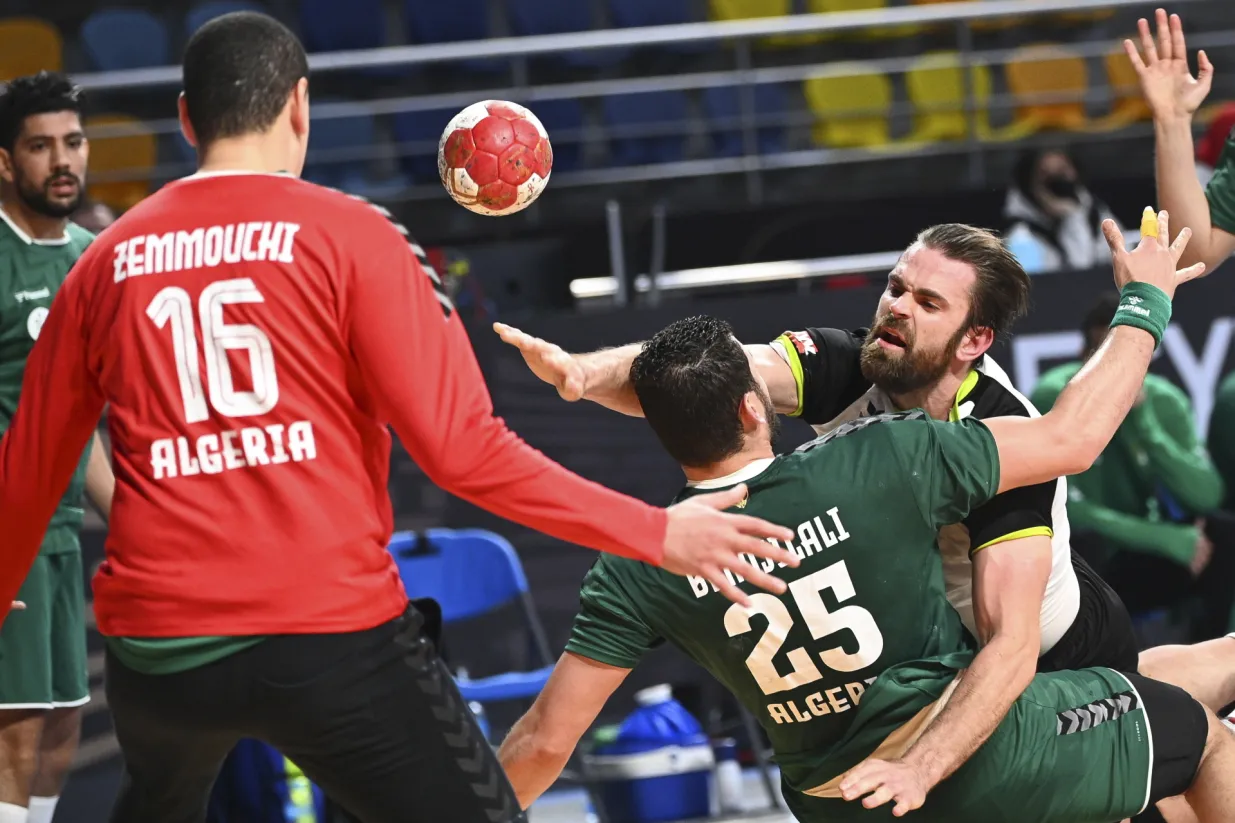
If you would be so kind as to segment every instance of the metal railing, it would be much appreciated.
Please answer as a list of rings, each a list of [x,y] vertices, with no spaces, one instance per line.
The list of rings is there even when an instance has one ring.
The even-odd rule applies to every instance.
[[[313,74],[486,59],[510,59],[513,81],[477,89],[389,97],[385,99],[320,102],[312,107],[315,120],[458,109],[480,99],[514,99],[534,107],[540,101],[589,98],[615,94],[736,87],[740,90],[738,118],[723,125],[708,119],[706,130],[739,132],[743,149],[740,156],[698,158],[640,166],[606,166],[554,173],[554,187],[576,187],[724,174],[745,174],[751,199],[760,200],[762,172],[918,153],[969,154],[974,164],[983,149],[972,116],[980,110],[999,114],[1031,101],[1005,93],[977,100],[969,72],[964,72],[969,131],[967,139],[931,144],[897,143],[874,154],[865,150],[816,147],[765,154],[758,151],[758,131],[765,126],[800,127],[817,121],[809,112],[786,111],[770,123],[754,111],[753,86],[770,83],[798,83],[816,77],[839,76],[853,70],[847,62],[759,67],[753,65],[753,45],[763,38],[791,35],[820,35],[909,26],[954,25],[960,65],[1002,65],[1017,53],[1015,49],[975,50],[971,26],[978,23],[1064,13],[1152,8],[1156,0],[990,0],[848,12],[606,30],[315,54],[309,58]],[[708,42],[733,45],[734,68],[665,75],[624,77],[533,85],[526,82],[527,59],[583,51]],[[78,75],[75,80],[94,92],[174,86],[180,82],[180,68],[172,66]],[[147,170],[118,170],[94,175],[96,182],[142,178],[169,179],[191,170],[187,160]],[[375,146],[309,152],[314,165],[362,161],[377,156]],[[641,125],[625,135],[606,128],[605,138],[652,136],[696,130],[691,122]],[[923,55],[862,60],[863,68],[896,75],[913,68]],[[1090,89],[1056,98],[1058,102],[1103,103],[1116,97],[1105,83],[1093,83]],[[1212,48],[1235,44],[1235,31],[1209,31],[1190,35],[1191,48]],[[383,145],[397,157],[433,156],[436,140]],[[382,199],[420,199],[441,196],[437,181],[425,181]],[[1116,43],[1104,40],[1067,44],[1080,57],[1098,57],[1115,49]],[[156,134],[173,134],[180,128],[174,116],[143,122],[142,127]],[[906,102],[894,102],[881,116],[915,115],[926,111]],[[585,132],[552,134],[555,144],[591,145]],[[125,126],[101,126],[91,132],[97,140],[126,133]],[[1214,0],[1176,0],[1178,6],[1196,5]]]

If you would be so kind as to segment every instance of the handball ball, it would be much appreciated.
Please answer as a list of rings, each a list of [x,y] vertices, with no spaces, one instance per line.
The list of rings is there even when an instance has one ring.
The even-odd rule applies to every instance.
[[[525,107],[505,101],[483,101],[469,106],[456,115],[446,127],[439,144],[438,167],[442,182],[451,197],[465,208],[482,215],[503,216],[521,211],[537,199],[548,181],[552,165],[552,151],[547,133],[538,119]]]

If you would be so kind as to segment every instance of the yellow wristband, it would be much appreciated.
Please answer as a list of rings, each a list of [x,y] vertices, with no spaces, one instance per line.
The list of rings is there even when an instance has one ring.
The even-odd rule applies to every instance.
[[[1146,207],[1143,213],[1140,231],[1142,237],[1158,237],[1158,219],[1155,210],[1151,207]]]

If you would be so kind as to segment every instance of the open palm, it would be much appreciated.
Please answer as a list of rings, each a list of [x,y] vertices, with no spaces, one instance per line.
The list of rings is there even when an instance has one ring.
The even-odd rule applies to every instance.
[[[1185,38],[1179,16],[1166,14],[1164,10],[1158,9],[1155,16],[1157,40],[1153,37],[1149,22],[1143,18],[1138,21],[1140,53],[1132,40],[1124,40],[1124,48],[1138,75],[1143,95],[1156,120],[1190,116],[1202,103],[1210,91],[1214,69],[1203,49],[1198,54],[1198,74],[1193,76],[1188,64]]]

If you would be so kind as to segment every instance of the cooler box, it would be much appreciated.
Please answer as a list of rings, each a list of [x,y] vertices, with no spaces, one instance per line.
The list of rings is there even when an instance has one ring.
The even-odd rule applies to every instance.
[[[712,747],[697,720],[673,699],[670,687],[663,684],[635,694],[640,707],[624,721],[613,741],[597,747],[584,761],[588,774],[596,785],[610,823],[655,823],[708,817],[710,810],[710,789],[715,760]]]

